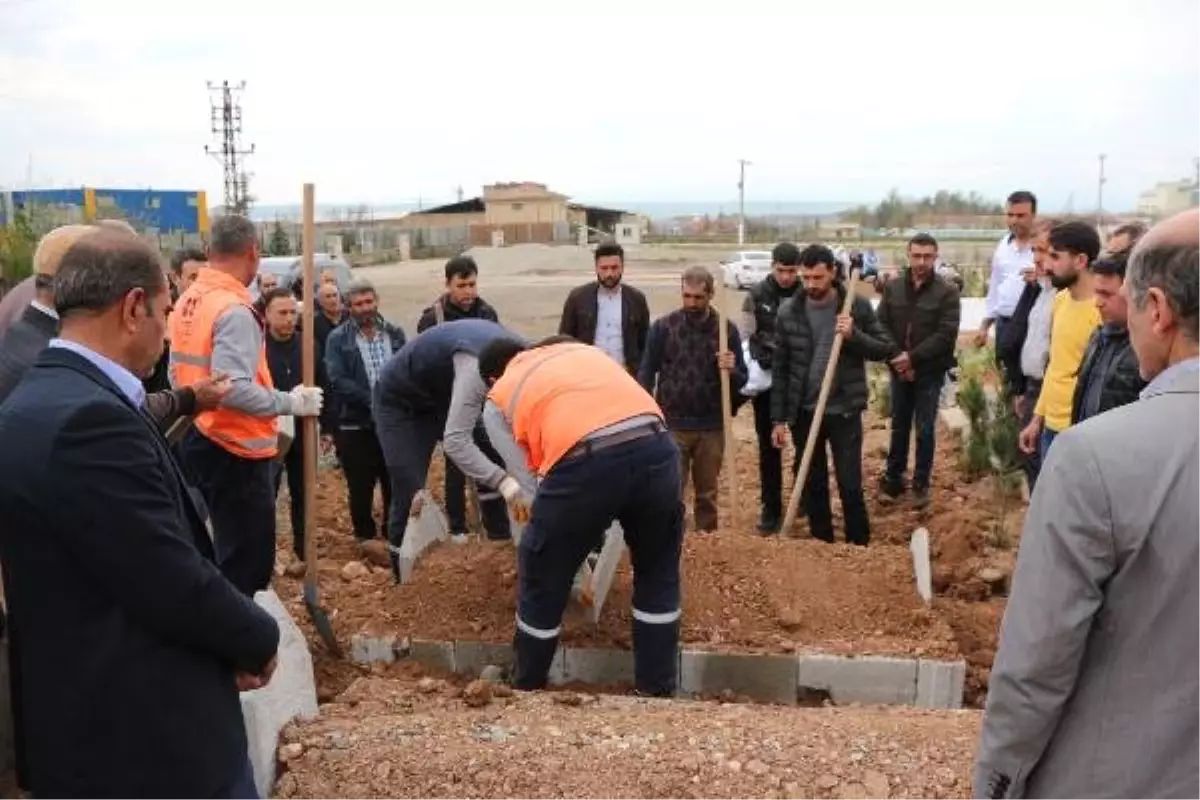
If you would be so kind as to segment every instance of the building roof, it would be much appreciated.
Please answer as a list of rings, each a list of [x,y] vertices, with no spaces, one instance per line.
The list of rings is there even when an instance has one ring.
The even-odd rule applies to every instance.
[[[457,214],[482,213],[486,210],[483,197],[476,197],[458,202],[421,210],[411,212],[411,215],[438,214]]]
[[[618,209],[614,209],[579,203],[569,203],[568,208],[572,210],[577,210],[590,211],[594,213],[598,213],[612,215],[621,215],[632,214],[632,212]]]

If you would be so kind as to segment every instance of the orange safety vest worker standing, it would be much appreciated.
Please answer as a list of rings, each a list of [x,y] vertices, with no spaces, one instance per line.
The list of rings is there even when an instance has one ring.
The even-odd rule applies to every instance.
[[[567,341],[528,348],[510,340],[496,340],[479,355],[480,374],[491,387],[483,416],[489,438],[522,486],[538,485],[530,506],[524,494],[513,503],[519,511],[529,510],[529,522],[518,544],[518,603],[514,644],[514,687],[525,691],[545,687],[561,629],[561,620],[576,571],[615,519],[621,524],[634,567],[633,632],[636,689],[646,695],[667,696],[675,693],[680,612],[680,556],[683,526],[679,453],[655,401],[623,367],[595,346]]]
[[[247,218],[230,214],[212,222],[208,265],[200,270],[194,282],[178,300],[170,318],[170,377],[174,387],[189,386],[218,373],[226,374],[233,386],[219,408],[195,415],[193,428],[181,442],[180,455],[186,475],[203,497],[211,518],[218,563],[224,575],[249,597],[269,586],[275,558],[275,502],[272,479],[278,447],[278,415],[318,416],[322,402],[321,388],[298,386],[289,393],[274,390],[264,348],[264,329],[247,288],[257,273],[259,258],[256,227]]]

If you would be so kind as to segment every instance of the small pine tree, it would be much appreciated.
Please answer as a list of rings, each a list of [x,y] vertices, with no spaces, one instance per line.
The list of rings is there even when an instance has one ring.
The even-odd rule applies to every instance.
[[[291,241],[280,220],[277,219],[274,224],[268,245],[268,251],[271,256],[285,256],[292,255]]]

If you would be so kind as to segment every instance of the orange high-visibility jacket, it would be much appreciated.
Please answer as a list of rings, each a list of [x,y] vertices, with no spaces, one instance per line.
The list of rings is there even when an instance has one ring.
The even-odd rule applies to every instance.
[[[210,377],[214,342],[213,336],[214,326],[222,314],[233,306],[242,305],[253,310],[251,295],[245,286],[229,275],[210,268],[202,268],[194,282],[179,299],[169,319],[170,347],[170,365],[173,384],[179,387],[188,386]],[[277,432],[277,417],[255,417],[236,410],[219,408],[199,413],[194,419],[194,425],[199,432],[234,455],[255,460],[275,457],[278,451]],[[264,347],[260,347],[254,382],[269,389],[274,388]]]
[[[501,378],[496,381],[488,395],[504,415],[512,429],[515,441],[527,452],[529,469],[543,478],[563,456],[588,435],[616,423],[641,415],[664,417],[657,403],[623,367],[598,348],[580,343],[563,343],[533,349],[520,353],[510,362]]]

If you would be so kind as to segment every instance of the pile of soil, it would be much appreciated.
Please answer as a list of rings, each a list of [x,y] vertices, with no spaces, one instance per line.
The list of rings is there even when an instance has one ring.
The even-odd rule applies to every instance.
[[[779,708],[722,703],[653,700],[572,692],[524,694],[478,681],[467,686],[380,669],[378,675],[354,680],[313,720],[294,723],[283,731],[279,750],[280,770],[275,797],[771,797],[967,797],[979,723],[979,713],[892,708]]]
[[[876,486],[888,443],[887,423],[867,413],[863,471],[872,523],[872,545],[865,549],[804,539],[764,538],[754,532],[757,510],[757,457],[750,409],[745,408],[735,423],[740,496],[734,505],[723,488],[721,531],[713,537],[686,536],[683,566],[683,641],[688,647],[748,652],[789,652],[811,650],[840,653],[916,655],[934,658],[965,657],[968,663],[966,702],[980,702],[985,694],[1023,510],[1017,502],[1002,527],[997,524],[995,494],[988,482],[966,483],[961,478],[955,444],[944,429],[939,437],[930,507],[917,511],[906,496],[896,503],[880,503]],[[389,569],[376,565],[361,569],[346,566],[362,559],[351,535],[341,474],[333,470],[320,475],[317,496],[319,570],[323,601],[345,646],[355,633],[408,635],[413,638],[509,641],[515,612],[516,564],[512,545],[486,542],[435,545],[418,564],[412,584],[394,587]],[[573,610],[564,621],[564,640],[567,644],[630,647],[631,576],[627,557],[620,568],[599,626],[589,625]],[[918,526],[930,531],[936,596],[932,609],[924,606],[916,595],[907,541]],[[276,587],[299,621],[306,614],[299,600],[300,580],[281,574],[288,561],[286,503],[281,503],[280,562]],[[322,681],[337,689],[354,676],[323,662],[323,649],[313,640]],[[442,462],[436,457],[427,484],[437,502],[442,502]],[[841,536],[840,508],[834,491],[835,527]],[[800,519],[796,533],[807,536],[806,523]]]

